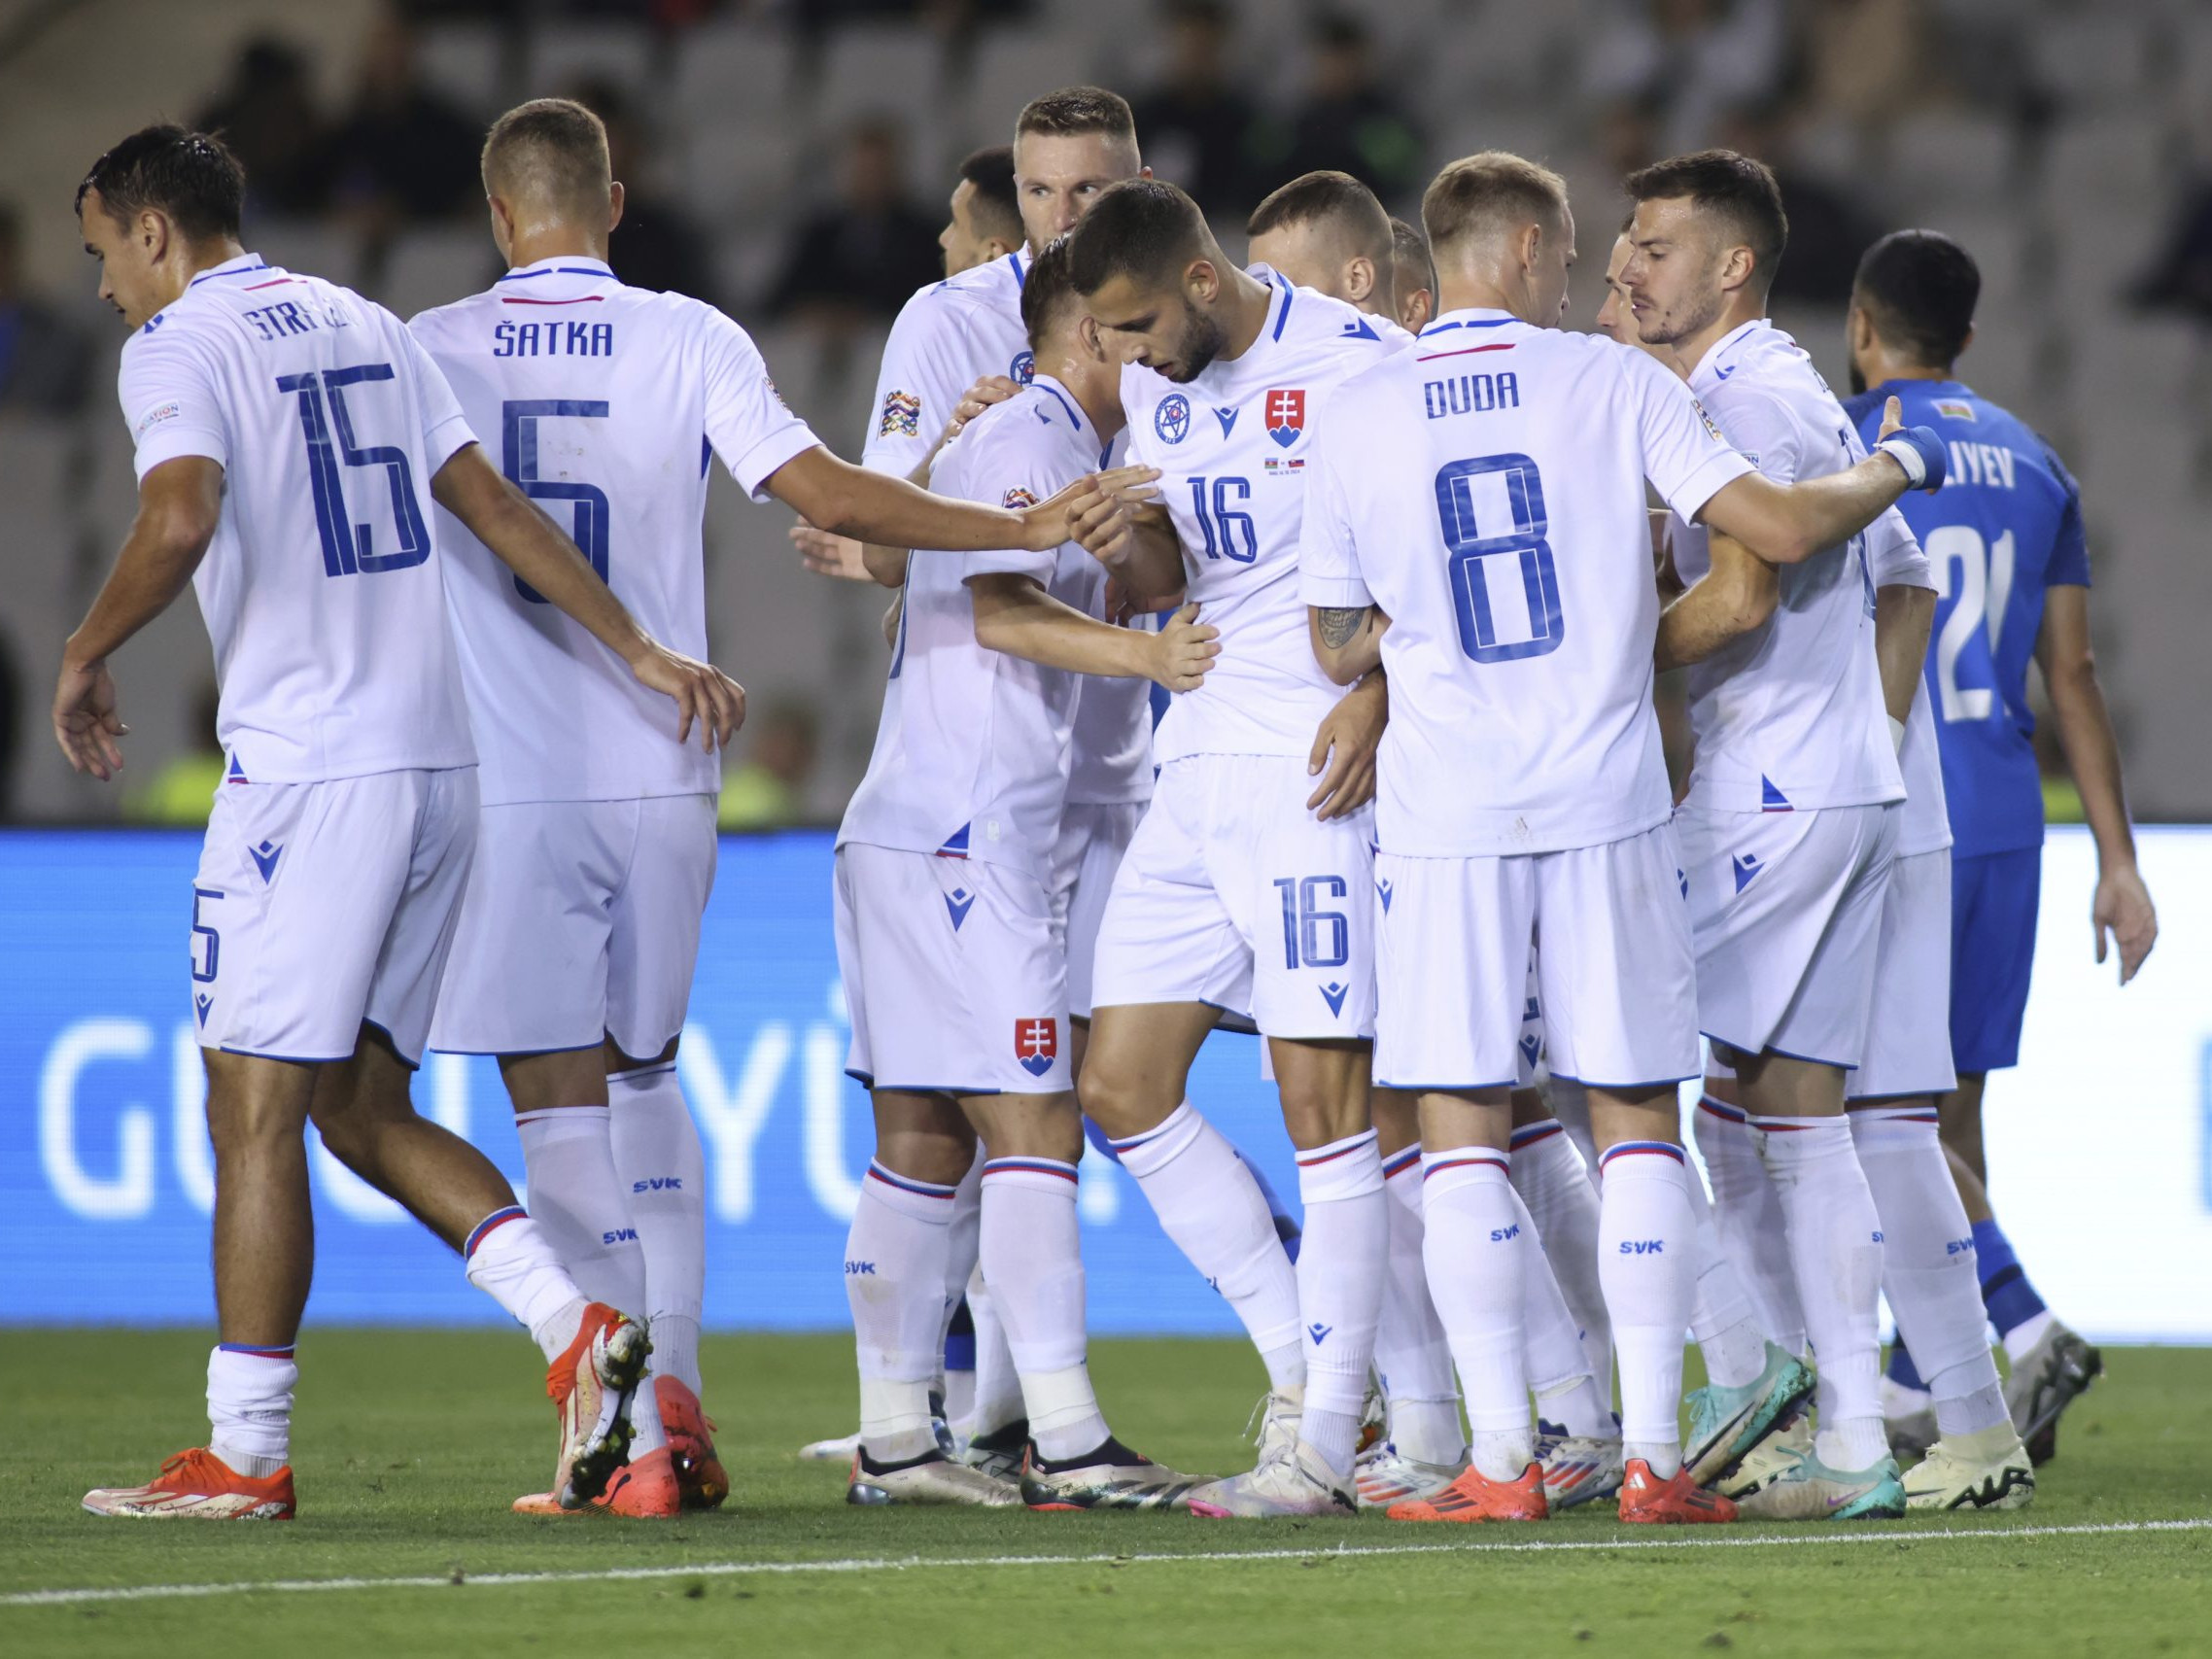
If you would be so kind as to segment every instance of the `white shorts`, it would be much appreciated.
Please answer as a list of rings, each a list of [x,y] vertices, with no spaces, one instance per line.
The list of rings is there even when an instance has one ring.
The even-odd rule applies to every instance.
[[[225,782],[216,796],[194,882],[190,979],[200,1045],[225,1052],[298,1061],[350,1058],[364,1023],[379,1026],[410,1066],[420,1060],[470,864],[477,827],[476,771],[400,771],[307,784]]]
[[[716,870],[715,798],[695,794],[622,800],[500,804],[480,809],[476,855],[439,996],[430,1046],[440,1051],[509,1055],[595,1048],[609,1037],[625,1056],[655,1059],[682,1030],[695,971],[703,915]]]
[[[1377,1084],[1400,1089],[1461,1091],[1532,1086],[1538,1054],[1547,1054],[1551,1075],[1609,1089],[1656,1087],[1697,1075],[1698,1052],[1690,941],[1674,831],[1665,824],[1617,843],[1548,853],[1457,859],[1376,855],[1377,884],[1386,893],[1378,966],[1380,1004],[1375,1072]],[[1539,930],[1534,997],[1528,993],[1530,951]],[[1532,1008],[1541,1027],[1527,1028]]]
[[[1099,932],[1114,879],[1146,809],[1143,802],[1068,805],[1064,808],[1060,834],[1054,852],[1054,900],[1066,942],[1069,1011],[1073,1018],[1088,1019],[1091,1013],[1093,969]]]
[[[1852,1099],[1914,1097],[1945,1093],[1956,1088],[1950,1025],[1952,954],[1951,851],[1940,849],[1894,859],[1884,902],[1869,1027],[1859,1068],[1848,1081]]]
[[[1364,1039],[1372,1036],[1374,1012],[1371,808],[1323,823],[1304,805],[1314,786],[1301,757],[1200,755],[1168,763],[1118,873],[1101,925],[1092,997],[1096,1006],[1202,1002],[1251,1017],[1262,1033],[1293,1040]]]
[[[1788,1056],[1849,1069],[1859,1064],[1868,1027],[1884,897],[1893,858],[1901,803],[1763,813],[1683,809],[1676,813],[1696,952],[1698,1026],[1711,1040],[1752,1054],[1770,1049]]]
[[[852,1030],[847,1072],[868,1088],[954,1094],[1056,1093],[1072,1089],[1067,1049],[1066,956],[1046,884],[1020,870],[977,860],[847,843],[836,852],[835,922],[837,951]]]

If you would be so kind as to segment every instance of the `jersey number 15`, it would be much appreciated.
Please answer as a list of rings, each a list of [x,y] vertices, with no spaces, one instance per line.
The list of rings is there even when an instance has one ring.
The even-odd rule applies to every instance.
[[[327,577],[377,573],[418,566],[427,560],[431,545],[406,453],[399,447],[360,445],[344,391],[345,387],[396,378],[390,363],[367,363],[280,376],[276,381],[278,392],[296,396],[308,458],[312,495]],[[346,501],[341,467],[385,469],[397,545],[389,553],[374,552],[370,525],[354,523]]]

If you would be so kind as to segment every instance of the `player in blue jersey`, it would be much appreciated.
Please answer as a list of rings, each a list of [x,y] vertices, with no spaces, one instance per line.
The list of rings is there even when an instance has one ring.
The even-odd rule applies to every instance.
[[[2041,668],[2064,755],[2081,792],[2100,862],[2091,916],[2097,961],[2117,943],[2122,984],[2135,975],[2158,938],[2155,908],[2137,867],[2115,736],[2094,669],[2088,613],[2089,569],[2078,486],[2040,435],[1955,378],[1954,365],[1971,341],[1981,277],[1970,254],[1939,232],[1908,229],[1878,241],[1860,260],[1849,319],[1853,419],[1871,433],[1888,396],[1901,399],[1907,423],[1935,428],[1953,456],[1948,486],[1899,504],[1931,561],[1940,598],[1926,668],[1953,839],[1952,1037],[1958,1089],[1940,1098],[1941,1131],[1974,1232],[1984,1299],[2012,1364],[2006,1393],[2015,1423],[2037,1464],[2055,1453],[2056,1418],[2102,1369],[2098,1352],[2053,1316],[2026,1278],[1989,1207],[1980,1115],[1988,1072],[2017,1063],[2034,943],[2045,819],[2026,682],[2030,656]],[[1918,1371],[1901,1341],[1892,1351],[1884,1408],[1900,1429],[1928,1404]]]

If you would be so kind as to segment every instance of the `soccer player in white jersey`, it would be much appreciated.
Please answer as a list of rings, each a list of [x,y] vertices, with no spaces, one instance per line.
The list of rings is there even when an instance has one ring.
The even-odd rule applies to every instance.
[[[1695,1229],[1673,1091],[1697,1066],[1690,938],[1650,690],[1659,616],[1642,498],[1646,477],[1683,513],[1739,530],[1784,558],[1860,526],[1900,493],[1906,468],[1882,461],[1826,490],[1784,495],[1725,445],[1681,384],[1645,357],[1595,336],[1559,332],[1575,235],[1563,182],[1520,157],[1488,152],[1446,167],[1423,201],[1443,308],[1412,351],[1347,382],[1325,416],[1299,563],[1317,655],[1338,678],[1387,666],[1395,704],[1383,749],[1375,881],[1388,894],[1378,945],[1380,1082],[1421,1090],[1429,1277],[1466,1390],[1471,1434],[1469,1469],[1439,1497],[1394,1505],[1393,1517],[1419,1521],[1540,1520],[1548,1507],[1527,1420],[1520,1324],[1530,1216],[1507,1180],[1508,1108],[1528,955],[1541,930],[1538,971],[1553,1067],[1587,1087],[1605,1175],[1599,1268],[1619,1349],[1627,1463],[1618,1510],[1627,1522],[1719,1522],[1736,1513],[1681,1469],[1676,1419]]]
[[[1409,332],[1417,334],[1434,316],[1437,278],[1427,238],[1419,228],[1393,215],[1391,222],[1394,245],[1394,319]]]
[[[84,244],[102,264],[101,293],[135,329],[120,367],[120,400],[135,440],[140,510],[108,581],[65,650],[52,719],[71,764],[105,780],[121,766],[121,720],[106,659],[193,583],[216,649],[226,766],[192,889],[191,1000],[207,1071],[206,1110],[216,1163],[214,1268],[222,1340],[209,1361],[210,1445],[178,1455],[147,1485],[88,1493],[93,1512],[160,1518],[291,1519],[295,1506],[289,1449],[295,1337],[309,1288],[313,1243],[303,1129],[311,1119],[329,1152],[466,1256],[467,1275],[528,1328],[545,1355],[562,1435],[552,1491],[572,1506],[602,1492],[626,1456],[629,1405],[647,1357],[644,1328],[582,1293],[489,1159],[412,1110],[408,1095],[476,832],[476,766],[443,608],[444,563],[426,493],[625,666],[667,747],[699,722],[705,750],[736,728],[742,694],[710,668],[659,645],[515,486],[492,469],[440,373],[391,314],[337,286],[268,265],[239,243],[243,171],[219,141],[173,125],[136,132],[97,160],[77,194]]]
[[[1542,1041],[1541,1011],[1532,983],[1517,1052],[1511,1176],[1536,1221],[1542,1251],[1526,1253],[1528,1372],[1539,1421],[1538,1462],[1544,1467],[1547,1501],[1555,1507],[1573,1506],[1618,1489],[1622,1443],[1598,1376],[1610,1377],[1610,1330],[1596,1281],[1598,1199],[1581,1155],[1554,1123],[1535,1083]],[[1361,1451],[1354,1474],[1361,1503],[1373,1509],[1438,1493],[1458,1476],[1467,1446],[1448,1343],[1430,1297],[1423,1262],[1418,1095],[1377,1087],[1369,1099],[1390,1203],[1386,1282],[1375,1346],[1375,1368],[1387,1402],[1386,1434]],[[1395,336],[1397,248],[1393,223],[1369,188],[1346,173],[1319,170],[1292,181],[1265,197],[1247,222],[1251,257],[1292,282],[1352,305]],[[1422,238],[1416,282],[1434,298],[1427,243]]]
[[[1054,886],[1080,703],[1102,674],[1190,691],[1217,649],[1188,609],[1160,635],[1107,624],[1104,569],[1078,546],[1054,554],[992,553],[911,563],[874,757],[839,830],[837,945],[853,1028],[849,1072],[871,1089],[881,1132],[848,1239],[846,1270],[860,1361],[862,1432],[848,1493],[853,1503],[1010,1503],[1017,1489],[989,1469],[947,1461],[931,1430],[928,1396],[942,1334],[953,1198],[982,1137],[981,1262],[1019,1370],[1025,1438],[1019,1496],[1035,1507],[1174,1506],[1194,1484],[1141,1458],[1111,1436],[1088,1378],[1075,1197],[1084,1132],[1071,1087],[1067,936]],[[1042,371],[1031,389],[982,413],[935,461],[933,483],[952,496],[1002,502],[1049,493],[1093,468],[1120,430],[1119,360],[1105,357],[1068,283],[1065,244],[1052,244],[1033,265],[1021,301]]]
[[[1271,1387],[1259,1468],[1192,1495],[1193,1512],[1226,1516],[1352,1512],[1352,1461],[1380,1299],[1386,1199],[1366,1101],[1372,1015],[1368,808],[1312,788],[1340,699],[1306,651],[1293,576],[1311,415],[1347,374],[1394,349],[1361,313],[1257,267],[1246,273],[1226,260],[1192,198],[1168,184],[1134,180],[1108,190],[1071,236],[1075,282],[1103,336],[1122,357],[1131,456],[1161,469],[1159,511],[1110,510],[1085,536],[1146,605],[1185,593],[1222,633],[1222,655],[1203,687],[1175,701],[1155,738],[1162,769],[1153,803],[1117,875],[1098,941],[1091,1051],[1078,1090],[1172,1238],[1237,1310],[1266,1364]],[[1264,1197],[1233,1150],[1184,1098],[1189,1066],[1222,1008],[1249,1014],[1268,1041],[1304,1197],[1304,1232],[1296,1271],[1276,1248]]]
[[[1763,1466],[1743,1511],[1760,1519],[1901,1515],[1907,1501],[1881,1421],[1877,1319],[1883,1229],[1843,1112],[1847,1073],[1863,1059],[1882,912],[1905,794],[1874,649],[1874,590],[1862,536],[1837,536],[1780,579],[1770,614],[1749,628],[1744,608],[1719,603],[1725,584],[1700,582],[1672,609],[1661,639],[1663,665],[1687,664],[1696,757],[1680,818],[1685,887],[1696,940],[1698,1022],[1721,1063],[1733,1066],[1741,1125],[1700,1111],[1700,1130],[1720,1217],[1760,1188],[1730,1171],[1763,1168],[1775,1199],[1759,1251],[1772,1256],[1783,1247],[1818,1366],[1818,1435]],[[1642,337],[1690,363],[1690,385],[1727,434],[1775,482],[1823,478],[1849,470],[1865,454],[1855,432],[1802,350],[1765,320],[1765,297],[1786,240],[1786,223],[1771,171],[1730,152],[1707,152],[1659,163],[1629,178],[1634,252],[1623,271]],[[1677,574],[1693,583],[1704,571],[1686,542],[1674,552]],[[1724,1099],[1731,1086],[1712,1082],[1707,1094]]]

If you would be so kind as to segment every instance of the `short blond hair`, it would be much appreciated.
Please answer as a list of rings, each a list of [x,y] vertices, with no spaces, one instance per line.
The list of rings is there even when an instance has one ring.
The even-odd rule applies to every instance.
[[[1565,179],[1550,169],[1505,151],[1485,151],[1447,164],[1431,183],[1423,196],[1422,217],[1432,250],[1443,257],[1468,240],[1507,234],[1533,223],[1556,229],[1564,225],[1570,208]]]

